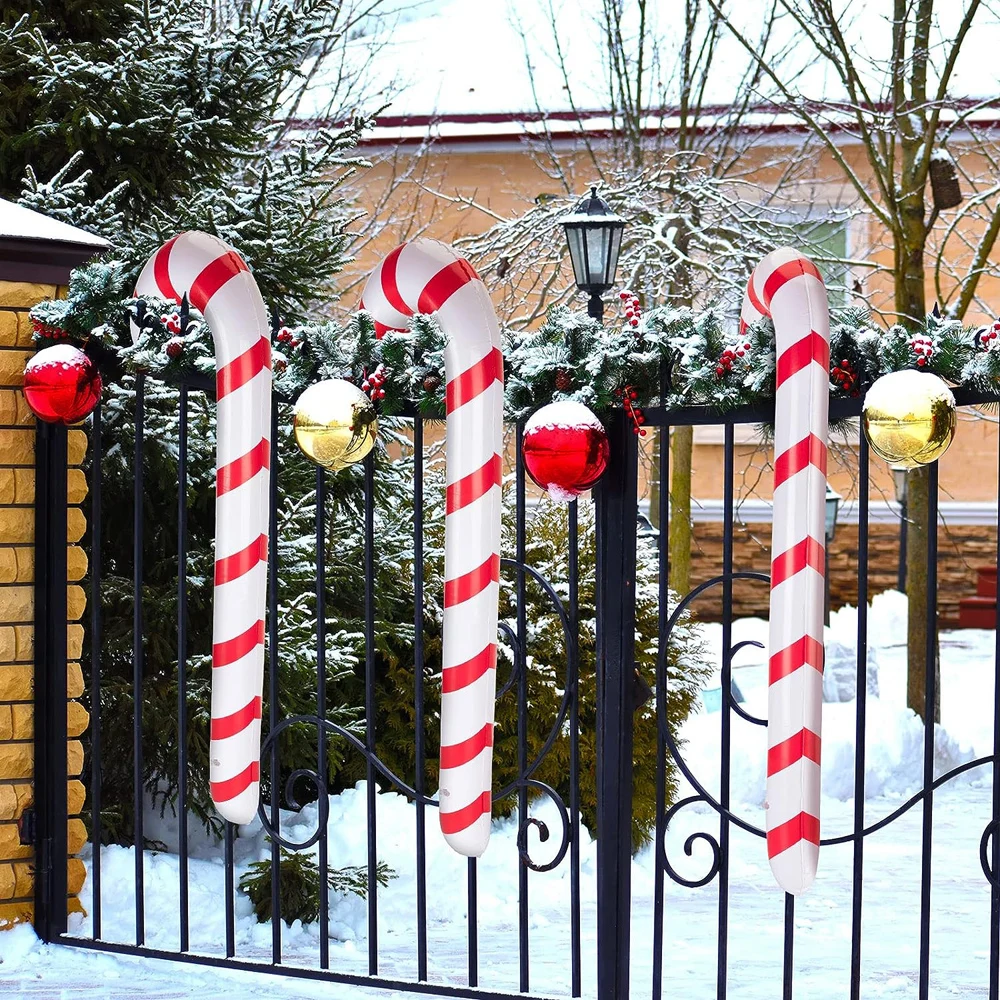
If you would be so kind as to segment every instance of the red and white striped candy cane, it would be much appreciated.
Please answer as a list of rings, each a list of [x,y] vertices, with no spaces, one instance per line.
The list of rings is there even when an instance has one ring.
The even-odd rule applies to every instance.
[[[378,265],[367,281],[360,306],[373,317],[378,337],[388,330],[404,330],[411,315],[435,313],[446,336],[447,481],[439,819],[446,840],[455,851],[466,856],[481,856],[490,836],[493,731],[499,579],[503,409],[503,361],[498,324],[488,293],[470,264],[444,243],[419,238],[397,248]]]
[[[789,893],[800,893],[812,885],[818,865],[820,830],[820,764],[825,586],[825,516],[829,383],[829,325],[826,289],[817,268],[806,256],[791,248],[781,248],[764,257],[751,275],[742,307],[740,330],[765,315],[773,318],[776,344],[776,406],[774,440],[774,483],[769,650],[769,688],[766,817],[768,857],[778,884]]]
[[[211,796],[220,814],[230,822],[246,824],[256,815],[259,796],[259,762],[267,568],[271,403],[271,352],[267,311],[259,290],[243,259],[221,239],[199,232],[186,232],[168,241],[147,262],[136,285],[136,296],[153,295],[180,302],[183,294],[204,316],[214,336],[217,374],[217,447],[215,572],[210,760]]]

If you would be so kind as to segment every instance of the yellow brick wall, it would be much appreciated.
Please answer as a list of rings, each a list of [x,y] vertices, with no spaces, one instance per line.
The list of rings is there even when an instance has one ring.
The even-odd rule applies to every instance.
[[[33,849],[20,843],[18,820],[33,803],[33,738],[34,420],[20,390],[24,365],[33,352],[28,310],[40,300],[61,295],[65,289],[50,285],[0,281],[0,928],[33,917]],[[84,885],[85,869],[77,855],[86,841],[86,830],[80,817],[86,793],[81,778],[84,762],[82,737],[90,718],[79,700],[85,689],[80,663],[86,595],[81,583],[87,571],[87,555],[79,544],[86,529],[86,518],[81,506],[71,506],[68,519],[68,649],[70,659],[67,690],[68,760],[68,866],[69,910],[81,909],[76,897]],[[87,495],[87,482],[81,466],[88,445],[85,433],[77,428],[69,433],[68,501],[80,505]]]

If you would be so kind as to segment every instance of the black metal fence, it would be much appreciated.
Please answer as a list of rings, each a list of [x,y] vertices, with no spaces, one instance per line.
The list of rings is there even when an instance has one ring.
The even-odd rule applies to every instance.
[[[865,770],[869,455],[863,439],[858,450],[859,538],[855,781],[851,830],[822,842],[850,854],[838,895],[820,900],[839,933],[844,962],[823,972],[821,990],[808,963],[796,962],[796,947],[815,931],[816,908],[804,933],[800,919],[804,903],[773,889],[747,928],[740,877],[732,874],[734,836],[760,838],[759,859],[765,856],[761,818],[732,811],[733,726],[765,726],[732,697],[734,580],[750,578],[766,587],[767,577],[734,570],[734,425],[767,421],[768,413],[646,410],[647,426],[660,426],[665,444],[669,424],[724,424],[724,546],[718,574],[672,606],[669,595],[667,531],[659,533],[659,651],[654,693],[658,726],[655,839],[650,882],[633,885],[633,714],[636,698],[635,654],[638,445],[622,413],[610,422],[611,463],[596,493],[597,732],[582,732],[579,711],[579,537],[576,505],[567,508],[569,580],[545,581],[527,561],[527,492],[516,427],[516,549],[502,564],[515,583],[516,621],[501,626],[515,662],[499,693],[517,701],[518,776],[494,798],[515,797],[517,914],[483,963],[484,932],[497,935],[497,919],[480,895],[478,861],[467,861],[464,886],[432,884],[428,876],[428,822],[435,822],[426,771],[423,606],[424,423],[413,418],[414,775],[395,775],[380,757],[376,730],[374,456],[366,460],[364,480],[365,728],[361,736],[328,720],[323,626],[317,626],[315,712],[282,719],[279,712],[283,644],[278,612],[277,501],[282,455],[272,454],[267,677],[269,708],[261,763],[280,774],[279,735],[293,725],[316,727],[316,770],[296,771],[319,787],[326,772],[327,737],[337,735],[365,760],[367,805],[367,952],[360,969],[330,951],[330,935],[320,930],[312,958],[285,949],[278,877],[273,877],[270,943],[238,948],[235,830],[227,825],[224,836],[223,938],[217,951],[193,948],[190,937],[189,832],[183,821],[178,830],[176,949],[147,945],[146,880],[154,860],[143,850],[143,685],[144,629],[143,574],[143,520],[144,377],[137,378],[135,398],[132,735],[134,865],[129,886],[109,879],[96,846],[91,859],[89,914],[69,931],[66,913],[66,718],[62,694],[66,689],[66,430],[46,424],[38,427],[36,654],[37,929],[46,942],[355,984],[459,996],[504,996],[525,991],[616,1000],[628,996],[860,996],[867,977],[883,973],[865,964],[866,947],[885,931],[864,924],[873,893],[865,879],[865,842],[920,807],[919,863],[913,886],[919,941],[910,969],[902,956],[884,974],[911,973],[916,996],[929,997],[936,953],[931,935],[934,878],[949,872],[954,859],[933,854],[934,792],[960,773],[985,769],[1000,757],[1000,712],[995,713],[993,752],[936,777],[934,767],[935,670],[927,670],[922,787],[887,815],[870,822],[865,815]],[[681,614],[712,588],[721,589],[723,610],[718,774],[696,773],[666,724],[668,642]],[[377,783],[401,792],[413,803],[416,867],[413,900],[417,936],[411,965],[380,952],[378,871],[381,837],[376,808]],[[88,813],[92,844],[101,843],[102,791],[102,618],[102,412],[97,408],[90,431],[90,633]],[[565,629],[564,693],[548,739],[533,758],[528,753],[528,628],[525,591],[530,577],[545,589]],[[177,808],[184,817],[189,787],[186,594],[188,558],[185,521],[190,489],[186,462],[189,394],[209,389],[200,383],[180,386],[178,451],[177,652]],[[987,956],[977,994],[1000,1000],[1000,781],[994,775],[978,859],[989,888],[982,932]],[[319,795],[316,830],[298,840],[279,831],[280,781],[271,780],[260,808],[275,873],[283,849],[315,849],[323,881],[330,863],[327,798]],[[597,844],[593,870],[585,863],[580,824],[580,741],[596,738]],[[538,876],[553,871],[564,872],[570,889],[559,936],[540,938],[531,914]],[[732,962],[729,945],[743,935],[759,937],[759,913],[773,913],[781,944],[747,983],[745,961]],[[557,738],[569,741],[568,798],[537,779],[535,772]],[[317,472],[317,621],[325,621],[324,510],[329,474]],[[134,933],[127,941],[106,927],[106,901],[134,893]],[[443,935],[428,919],[429,896],[443,891],[466,916]],[[702,825],[682,842],[687,864],[671,854],[670,823],[695,811]],[[692,913],[691,902],[711,933],[694,947],[676,944]],[[667,759],[673,759],[693,791],[672,802],[668,797]],[[669,460],[660,448],[659,524],[669,520]],[[551,829],[531,813],[541,797],[554,807],[561,829]],[[936,585],[933,571],[928,581],[927,620],[935,621]],[[325,929],[330,915],[327,893],[320,893],[319,924]],[[832,416],[857,416],[861,401],[850,401]],[[931,521],[937,520],[937,467],[932,475]],[[980,693],[1000,706],[1000,670],[992,691]],[[936,533],[929,531],[929,565],[936,566]],[[539,842],[548,842],[548,860],[535,860]],[[584,890],[596,878],[596,898]],[[279,440],[275,405],[274,449]]]

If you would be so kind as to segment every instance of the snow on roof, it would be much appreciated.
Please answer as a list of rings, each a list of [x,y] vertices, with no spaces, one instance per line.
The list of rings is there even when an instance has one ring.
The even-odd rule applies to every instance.
[[[105,240],[90,233],[11,202],[0,199],[0,239],[33,241],[70,244],[92,249],[95,253],[107,248],[111,245]]]
[[[609,103],[602,38],[597,22],[603,0],[407,0],[382,30],[359,35],[349,44],[351,60],[372,60],[365,75],[374,83],[368,106],[386,102],[383,140],[406,141],[408,128],[426,139],[431,120],[441,138],[522,136],[520,125],[538,115],[575,116],[575,108],[608,109]],[[873,101],[884,96],[891,13],[890,0],[835,0],[844,30]],[[782,77],[793,82],[793,90],[812,101],[847,100],[841,81],[786,15],[774,27],[769,52],[785,51]],[[963,45],[950,90],[955,97],[989,97],[998,92],[994,53],[1000,40],[1000,19],[988,9],[981,10]],[[739,42],[723,30],[704,97],[705,104],[728,108],[738,91],[750,58]],[[661,0],[649,7],[647,33],[661,37],[669,51],[658,54],[661,66],[673,66],[683,23],[684,0]],[[940,4],[931,45],[931,82],[944,58],[944,47],[954,36],[966,3]],[[752,40],[762,31],[762,0],[727,6],[734,23]],[[676,82],[647,73],[655,104],[677,104]],[[780,97],[775,85],[765,79],[759,87],[759,105],[766,106]],[[321,83],[310,98],[313,109],[324,108],[326,95]],[[303,118],[318,113],[305,104],[298,112]],[[550,18],[550,7],[558,38],[558,46]]]

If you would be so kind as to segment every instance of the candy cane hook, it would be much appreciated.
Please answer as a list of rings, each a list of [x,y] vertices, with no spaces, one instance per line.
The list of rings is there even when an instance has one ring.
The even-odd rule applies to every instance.
[[[740,331],[764,315],[773,318],[777,357],[771,586],[769,634],[769,686],[766,818],[768,857],[777,883],[789,893],[801,893],[813,883],[818,865],[820,832],[820,764],[825,587],[825,518],[830,350],[827,293],[817,267],[794,248],[780,248],[764,258],[751,274],[741,312]]]
[[[442,243],[420,238],[397,248],[376,267],[365,285],[361,306],[372,315],[378,337],[390,330],[405,330],[411,315],[435,313],[447,337],[446,355],[447,473],[444,616],[439,813],[442,831],[453,850],[467,856],[481,856],[490,836],[493,731],[500,550],[500,497],[503,420],[503,361],[498,324],[488,293],[470,264]]]
[[[152,295],[180,302],[184,294],[204,316],[214,336],[217,374],[217,436],[216,525],[210,760],[210,794],[220,814],[230,822],[246,824],[256,815],[259,796],[259,765],[267,564],[271,405],[271,355],[268,315],[258,287],[239,254],[217,237],[198,232],[186,232],[165,243],[146,264],[137,282],[135,295]]]

